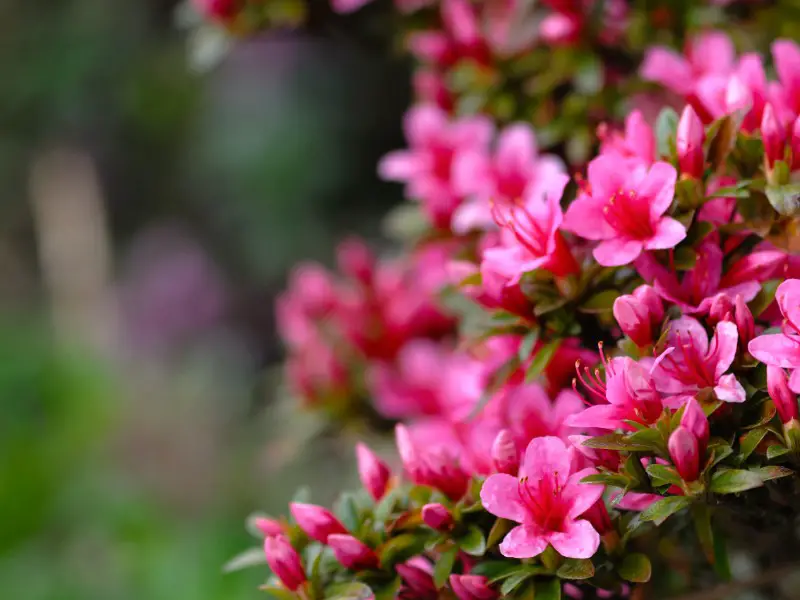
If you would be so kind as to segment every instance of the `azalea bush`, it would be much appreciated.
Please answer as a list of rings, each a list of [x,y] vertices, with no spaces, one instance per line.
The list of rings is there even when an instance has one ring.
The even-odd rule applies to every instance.
[[[796,553],[800,451],[800,261],[795,257],[800,209],[800,47],[796,42],[800,22],[788,4],[760,2],[632,3],[621,1],[532,2],[447,0],[396,2],[396,7],[338,0],[331,7],[337,13],[395,11],[386,30],[414,55],[416,101],[404,118],[407,147],[386,155],[377,167],[380,177],[404,184],[409,203],[388,216],[388,230],[404,242],[392,256],[380,256],[354,238],[339,246],[335,274],[314,263],[298,266],[277,306],[277,322],[287,347],[286,379],[303,408],[322,411],[334,421],[394,433],[399,461],[380,457],[362,443],[356,450],[362,490],[343,494],[332,511],[299,498],[289,506],[290,518],[253,517],[249,524],[264,546],[231,561],[232,568],[266,560],[273,574],[263,588],[276,598],[460,598],[656,598],[732,579],[731,555],[761,575],[719,588],[708,597],[727,597],[741,587],[771,584],[770,599],[789,589],[787,561]],[[300,20],[320,7],[296,2],[197,2],[213,22],[238,35],[273,23],[281,6]]]

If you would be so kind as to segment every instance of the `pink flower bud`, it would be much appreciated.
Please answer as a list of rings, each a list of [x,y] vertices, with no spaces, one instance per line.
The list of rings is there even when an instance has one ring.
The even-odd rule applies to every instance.
[[[401,597],[410,597],[422,600],[435,600],[439,596],[433,579],[431,574],[427,568],[426,560],[416,557],[404,563],[396,565],[395,569],[402,578],[404,586],[409,593]]]
[[[601,497],[582,515],[601,536],[613,529],[612,523],[604,501]]]
[[[740,339],[739,344],[745,349],[749,343],[755,336],[755,325],[752,313],[741,295],[737,295],[735,302],[735,321]]]
[[[782,422],[786,423],[794,419],[800,419],[800,414],[798,409],[797,396],[789,389],[787,377],[783,368],[769,365],[767,368],[767,382],[768,392],[775,405]]]
[[[450,575],[449,581],[451,589],[459,600],[494,600],[499,597],[499,593],[491,588],[486,577],[477,575],[455,575]]]
[[[668,449],[673,462],[678,472],[683,479],[688,482],[695,481],[699,475],[700,459],[699,455],[698,440],[691,431],[684,426],[680,425],[674,430],[669,439],[668,444]]]
[[[709,325],[713,327],[718,323],[722,321],[732,321],[735,308],[733,301],[725,294],[721,293],[712,298],[709,308],[709,312],[707,320]]]
[[[784,129],[782,125],[779,121],[772,106],[773,105],[767,104],[763,113],[761,125],[761,131],[767,163],[770,169],[778,159],[783,161],[786,138]]]
[[[613,310],[613,314],[623,332],[638,346],[645,346],[653,342],[653,332],[649,312],[646,306],[632,295],[624,295],[619,297],[614,301]]]
[[[439,503],[430,503],[423,506],[422,511],[422,521],[429,527],[438,531],[446,531],[450,529],[454,522],[452,515],[446,507]]]
[[[345,275],[366,285],[371,282],[375,264],[375,258],[365,243],[357,238],[353,237],[347,239],[340,243],[337,249],[337,263],[340,269]]]
[[[391,474],[389,467],[381,460],[363,443],[358,443],[356,447],[356,452],[359,476],[363,486],[373,498],[375,501],[379,501],[386,492]]]
[[[493,443],[491,450],[491,455],[494,466],[497,472],[515,475],[517,473],[519,465],[519,452],[510,430],[502,429],[497,435]]]
[[[317,505],[300,503],[290,503],[289,507],[292,515],[297,522],[298,526],[310,537],[325,544],[329,535],[336,534],[347,533],[346,527],[328,510]]]
[[[443,446],[433,447],[426,443],[416,444],[410,431],[404,424],[398,424],[395,429],[397,447],[406,474],[410,480],[416,484],[432,487],[442,492],[453,501],[457,501],[466,493],[471,476],[460,466],[457,449]]]
[[[687,105],[683,111],[678,126],[676,138],[676,145],[680,169],[681,173],[696,178],[701,178],[704,171],[704,161],[703,144],[705,137],[704,127],[699,117],[691,106]]]
[[[285,537],[280,536],[266,536],[264,543],[264,550],[267,562],[271,570],[288,590],[294,591],[306,582],[306,576],[300,556]]]
[[[274,536],[281,535],[285,533],[283,525],[279,522],[273,519],[265,517],[256,517],[251,520],[252,527],[258,530],[266,536]]]
[[[701,455],[705,454],[709,439],[710,431],[708,420],[704,412],[696,398],[692,397],[685,405],[683,414],[681,418],[680,425],[690,431],[696,439],[698,443],[698,450]]]
[[[330,534],[327,543],[331,548],[338,561],[345,567],[352,570],[362,570],[377,569],[379,566],[379,560],[376,552],[362,542],[351,535],[347,534]]]
[[[663,302],[660,296],[653,287],[645,284],[638,287],[633,291],[633,296],[643,304],[648,309],[651,322],[654,326],[659,326],[664,317],[664,311]]]

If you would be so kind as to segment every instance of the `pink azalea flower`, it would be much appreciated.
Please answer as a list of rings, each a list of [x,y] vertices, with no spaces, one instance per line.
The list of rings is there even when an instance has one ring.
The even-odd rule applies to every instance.
[[[533,320],[533,305],[531,301],[522,291],[518,281],[512,283],[512,277],[507,275],[503,264],[496,265],[490,262],[483,261],[480,266],[466,261],[454,261],[450,266],[450,271],[453,283],[461,286],[461,291],[480,305],[490,309],[501,309],[531,321]],[[465,280],[480,274],[480,284],[462,284]]]
[[[502,214],[498,204],[494,205],[499,209],[495,213],[502,228],[501,235],[501,245],[484,250],[482,258],[481,271],[495,274],[506,280],[504,286],[516,286],[522,275],[540,268],[551,272],[558,277],[579,272],[579,267],[559,230],[563,217],[559,202],[568,181],[567,175],[555,175],[551,180],[549,188],[544,195],[537,199],[533,199],[522,206],[509,208],[506,213]]]
[[[527,123],[515,123],[505,128],[498,136],[496,148],[492,155],[477,148],[471,151],[459,153],[454,162],[453,169],[454,185],[461,195],[472,198],[458,209],[454,219],[454,230],[464,232],[474,228],[487,229],[495,225],[490,204],[495,203],[500,213],[506,216],[510,208],[539,202],[561,180],[553,178],[564,173],[563,163],[553,155],[539,155],[533,130]]]
[[[281,535],[275,536],[266,536],[264,542],[264,550],[267,563],[274,574],[288,590],[294,591],[305,584],[307,580],[304,567],[300,556],[287,539]]]
[[[638,161],[630,160],[626,161],[607,156],[600,156],[588,164],[588,188],[569,207],[565,217],[564,228],[586,239],[601,241],[592,254],[602,266],[620,266],[632,262],[645,250],[672,248],[686,237],[686,229],[679,221],[663,215],[672,203],[677,175],[674,167],[664,162],[656,162],[649,169]]]
[[[761,335],[750,342],[748,350],[756,359],[770,366],[791,369],[792,373],[789,380],[789,387],[796,393],[800,393],[800,279],[788,279],[779,286],[776,293],[776,300],[784,319],[782,333]]]
[[[401,564],[396,565],[395,569],[402,579],[402,585],[397,597],[402,599],[427,600],[437,600],[440,596],[433,579],[433,568],[429,561],[420,556],[416,556]]]
[[[563,556],[573,558],[590,558],[597,550],[601,537],[588,521],[579,518],[602,497],[603,485],[580,484],[581,479],[595,472],[592,468],[574,472],[573,452],[568,450],[563,441],[554,437],[540,437],[531,441],[527,448],[521,465],[519,478],[506,474],[494,474],[487,479],[481,491],[481,500],[487,511],[499,517],[514,521],[521,524],[509,532],[500,545],[501,554],[510,558],[529,558],[539,555],[550,545]]]
[[[346,568],[353,570],[366,570],[377,569],[379,566],[379,559],[374,550],[350,534],[335,533],[328,536],[327,540],[327,544],[333,552],[337,560]]]
[[[767,384],[769,396],[772,400],[781,419],[782,423],[786,424],[793,420],[800,420],[800,412],[798,409],[798,401],[796,393],[792,392],[789,386],[785,372],[783,368],[770,365],[767,368]]]
[[[648,166],[654,163],[656,159],[656,140],[652,129],[639,110],[632,110],[625,119],[625,127],[622,133],[609,129],[607,125],[603,124],[598,128],[598,136],[601,141],[600,154],[610,156],[627,159],[632,158],[638,159]]]
[[[438,426],[431,428],[416,426],[413,431],[399,423],[395,429],[398,451],[408,478],[416,484],[429,486],[439,490],[454,501],[459,500],[467,490],[469,475],[462,467],[459,459],[460,447],[457,441]]]
[[[484,65],[490,63],[490,52],[477,15],[474,8],[468,0],[442,0],[441,9],[442,29],[414,33],[408,41],[410,50],[422,63],[431,63],[441,68],[448,68],[462,60],[471,60]]]
[[[774,90],[778,106],[782,108],[782,119],[787,120],[792,120],[800,114],[800,47],[794,40],[780,39],[772,43],[772,53],[777,74],[780,81],[780,87]]]
[[[491,588],[487,578],[479,575],[458,575],[454,574],[449,577],[450,586],[458,600],[495,600],[499,597],[499,593]]]
[[[578,376],[596,404],[586,408],[581,412],[567,418],[566,425],[582,429],[597,429],[614,430],[620,428],[630,430],[634,428],[625,421],[630,421],[643,424],[653,424],[662,413],[662,398],[657,390],[652,376],[644,366],[628,357],[617,357],[610,360],[604,360],[605,372],[605,383],[601,380],[597,371],[592,375],[586,367],[582,375],[579,370]]]
[[[651,286],[643,285],[636,288],[632,294],[619,296],[613,304],[613,314],[623,332],[639,347],[645,346],[654,342],[661,325],[664,315],[664,309],[661,299]]]
[[[695,265],[691,270],[684,272],[681,281],[674,270],[670,271],[658,263],[650,256],[642,256],[636,263],[636,268],[645,280],[653,281],[653,287],[666,301],[676,304],[686,313],[707,313],[714,296],[721,293],[733,300],[740,294],[747,303],[753,299],[760,289],[760,283],[772,277],[785,264],[785,255],[779,251],[771,250],[752,252],[730,266],[725,274],[722,273],[723,254],[718,245],[710,240],[706,240],[697,250],[697,257]]]
[[[669,349],[657,360],[652,373],[658,390],[674,397],[668,402],[674,407],[680,406],[686,399],[705,389],[712,389],[718,399],[725,402],[740,403],[746,400],[745,391],[733,374],[726,374],[736,356],[738,341],[738,332],[735,324],[728,321],[722,321],[717,324],[710,343],[705,329],[695,318],[684,316],[670,323],[667,341]]]
[[[454,159],[458,153],[487,147],[493,128],[485,117],[477,116],[451,121],[446,113],[439,108],[429,105],[419,105],[410,109],[404,120],[405,132],[410,149],[391,152],[382,159],[379,165],[379,175],[385,179],[407,183],[406,192],[409,197],[420,201],[428,215],[437,227],[449,228],[452,215],[463,199],[454,188],[452,168]]]

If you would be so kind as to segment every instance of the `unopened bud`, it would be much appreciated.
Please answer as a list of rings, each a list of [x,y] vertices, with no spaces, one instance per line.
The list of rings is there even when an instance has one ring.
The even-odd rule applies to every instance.
[[[379,566],[379,560],[376,552],[359,540],[351,535],[347,534],[331,534],[328,538],[327,544],[332,550],[337,560],[345,567],[352,570],[366,570],[377,569]]]
[[[347,533],[346,527],[328,510],[317,505],[300,503],[294,502],[289,505],[290,511],[300,528],[310,537],[325,544],[329,535]]]
[[[449,581],[451,589],[459,600],[495,600],[499,597],[499,593],[491,588],[486,577],[477,575],[450,575]]]
[[[270,568],[275,575],[288,590],[294,591],[306,582],[306,576],[300,556],[284,536],[266,536],[264,544],[265,557]]]
[[[430,503],[423,506],[421,513],[423,522],[429,527],[438,531],[446,531],[450,529],[454,522],[453,518],[450,512],[444,505],[437,503]]]
[[[771,104],[767,104],[764,109],[761,125],[761,131],[765,155],[768,167],[772,168],[776,161],[783,160],[785,152],[786,138],[784,127],[779,121]]]
[[[356,451],[358,471],[361,482],[363,486],[375,501],[379,501],[385,494],[391,477],[391,472],[388,466],[379,458],[363,443],[358,443],[356,447]]]
[[[755,336],[755,323],[752,313],[741,295],[737,295],[735,303],[735,321],[739,336],[741,346],[746,347]]]
[[[724,293],[720,293],[713,297],[710,304],[707,320],[708,324],[713,328],[718,323],[722,321],[732,321],[735,308],[734,302]]]
[[[678,126],[676,138],[676,146],[680,169],[681,173],[697,179],[702,177],[704,170],[704,158],[703,145],[705,138],[705,132],[702,122],[692,107],[687,104],[682,113]]]
[[[519,467],[519,452],[516,444],[510,431],[506,429],[502,429],[497,435],[492,445],[491,452],[492,461],[497,472],[515,475]]]
[[[694,434],[685,427],[681,425],[676,428],[670,436],[668,443],[668,448],[670,456],[678,472],[683,479],[688,482],[696,481],[699,476],[699,470],[700,462],[698,441]]]
[[[783,423],[800,419],[797,400],[797,396],[790,390],[787,377],[783,368],[769,365],[767,368],[767,385],[769,394]]]

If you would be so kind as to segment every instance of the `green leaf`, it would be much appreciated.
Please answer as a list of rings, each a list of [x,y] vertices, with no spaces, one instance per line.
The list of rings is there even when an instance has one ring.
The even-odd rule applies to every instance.
[[[375,594],[375,600],[395,600],[402,584],[401,578],[399,576],[387,584],[379,586],[375,585],[372,586]]]
[[[783,446],[775,444],[768,447],[767,452],[767,456],[768,460],[773,460],[771,459],[777,458],[786,454],[789,452],[789,449]]]
[[[694,269],[697,259],[697,254],[690,246],[686,245],[685,246],[681,246],[675,249],[674,254],[674,265],[677,270],[685,271]]]
[[[542,579],[536,581],[535,600],[561,600],[561,582],[557,579]]]
[[[744,491],[762,486],[763,482],[759,474],[747,470],[729,469],[724,469],[716,472],[712,477],[710,489],[713,493],[722,494],[738,493]]]
[[[532,576],[528,571],[522,571],[515,573],[506,578],[501,586],[500,591],[501,596],[507,596],[526,580]]]
[[[302,486],[296,490],[290,502],[299,503],[309,503],[311,499],[311,492],[309,486]]]
[[[765,428],[761,427],[749,431],[740,441],[740,451],[739,456],[740,464],[745,462],[747,459],[762,441],[769,431]]]
[[[618,569],[618,573],[622,579],[630,582],[639,583],[644,583],[650,580],[652,573],[652,569],[650,561],[646,555],[639,553],[633,553],[626,556]]]
[[[424,549],[429,537],[416,532],[417,533],[405,533],[397,536],[387,541],[380,550],[380,562],[386,568],[390,568],[396,564],[404,561],[422,552]]]
[[[677,472],[674,467],[654,463],[647,466],[646,471],[653,481],[653,485],[657,487],[662,485],[669,484],[680,486],[683,484],[683,480]]]
[[[682,496],[670,496],[656,502],[650,506],[641,513],[641,517],[642,521],[653,521],[659,526],[670,516],[687,507],[691,502],[689,498]]]
[[[617,290],[605,290],[592,296],[583,304],[578,308],[581,312],[593,314],[611,311],[615,300],[620,296],[620,292]]]
[[[626,443],[647,448],[664,456],[668,455],[666,446],[662,432],[654,428],[645,428],[630,434],[626,438]]]
[[[800,211],[800,183],[790,183],[790,184],[778,186],[768,186],[765,191],[767,198],[774,209],[780,214],[784,216],[797,216]]]
[[[749,194],[748,186],[752,183],[752,180],[746,179],[740,181],[733,185],[720,188],[708,196],[709,199],[718,198],[743,198],[748,196]]]
[[[372,589],[366,584],[359,582],[348,582],[344,583],[334,584],[325,590],[325,600],[371,600],[374,596]]]
[[[789,476],[794,474],[794,471],[788,468],[780,466],[767,466],[753,469],[750,471],[757,474],[764,482]]]
[[[340,496],[336,506],[335,513],[339,518],[344,526],[350,531],[357,531],[361,523],[359,516],[359,512],[355,496],[352,493],[346,492]]]
[[[591,448],[624,451],[651,451],[652,447],[651,443],[640,443],[630,440],[630,436],[618,433],[614,433],[601,436],[593,437],[583,442],[583,445]]]
[[[562,343],[562,339],[555,339],[542,346],[536,354],[526,372],[525,379],[526,382],[531,382],[539,378],[547,367],[555,353]]]
[[[714,536],[711,521],[711,511],[707,504],[701,502],[693,505],[691,511],[695,530],[704,553],[709,563],[713,565],[715,561],[714,546]]]
[[[507,560],[495,560],[493,561],[482,561],[477,563],[472,569],[470,573],[474,575],[481,575],[487,578],[490,583],[498,582],[515,574],[524,571],[529,572],[525,566],[518,563],[511,562]]]
[[[707,132],[708,148],[707,155],[707,161],[711,164],[712,170],[717,171],[725,162],[736,142],[738,125],[734,119],[729,115],[712,123]]]
[[[590,559],[566,559],[559,568],[556,573],[561,579],[578,580],[587,579],[593,576],[595,572],[594,565]]]
[[[714,466],[732,454],[733,450],[730,445],[723,441],[718,442],[720,443],[709,444],[708,451],[711,457],[710,462],[710,466]]]
[[[782,280],[770,280],[761,284],[761,289],[757,295],[748,305],[754,317],[758,318],[773,302],[778,287]]]
[[[721,531],[717,530],[714,536],[714,567],[715,571],[720,578],[725,581],[730,581],[732,576],[725,538]]]
[[[601,484],[624,489],[629,486],[631,479],[626,475],[608,472],[604,472],[587,476],[582,479],[580,483],[595,484]]]
[[[229,573],[255,566],[262,566],[266,564],[266,559],[263,547],[253,547],[241,552],[225,563],[222,569],[223,573]]]
[[[434,575],[433,579],[437,589],[442,588],[446,583],[454,567],[459,551],[459,547],[454,545],[441,553],[434,567]]]
[[[516,523],[507,519],[498,518],[493,525],[489,532],[486,543],[487,548],[491,548],[498,544],[512,528],[516,527]]]
[[[468,554],[474,556],[482,556],[486,550],[486,540],[482,532],[478,527],[473,525],[474,526],[470,526],[466,534],[457,540],[462,550]]]
[[[675,150],[675,140],[679,121],[679,117],[675,110],[669,107],[663,109],[659,114],[656,121],[655,129],[658,155],[662,158],[669,158]]]
[[[539,339],[540,330],[538,328],[534,328],[524,337],[520,345],[519,352],[519,360],[522,362],[526,361],[531,355],[535,346]]]
[[[276,600],[297,600],[297,595],[285,588],[277,586],[265,586],[267,585],[259,587],[260,590],[265,592],[269,595]]]
[[[430,226],[429,222],[420,208],[418,203],[407,202],[397,206],[388,213],[384,219],[382,225],[382,229],[389,239],[405,242],[418,239],[423,236],[425,232],[429,230]]]

